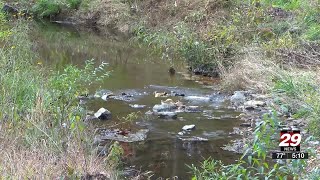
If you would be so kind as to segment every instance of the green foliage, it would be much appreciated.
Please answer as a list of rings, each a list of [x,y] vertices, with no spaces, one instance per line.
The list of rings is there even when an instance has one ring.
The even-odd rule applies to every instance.
[[[254,135],[254,140],[252,144],[243,155],[237,164],[225,165],[218,161],[209,159],[203,162],[199,168],[194,165],[190,166],[194,175],[193,180],[208,180],[219,179],[223,180],[232,179],[287,179],[288,177],[292,177],[296,178],[300,177],[304,166],[306,165],[306,160],[291,160],[290,159],[291,163],[283,165],[276,163],[272,166],[267,158],[268,156],[267,152],[271,148],[278,147],[272,139],[276,135],[278,135],[278,132],[276,128],[278,126],[279,122],[275,113],[271,115],[265,115],[263,121],[255,128]]]
[[[80,6],[82,2],[82,0],[67,0],[67,7],[71,9],[78,9]]]
[[[5,42],[6,42],[4,47],[0,49],[0,79],[1,85],[0,94],[0,103],[4,103],[0,106],[3,107],[2,112],[4,114],[8,113],[8,107],[13,108],[16,113],[25,111],[34,105],[38,91],[41,87],[41,82],[39,82],[39,74],[34,72],[35,68],[31,66],[31,61],[37,57],[30,52],[31,45],[27,39],[25,34],[22,29],[29,29],[25,24],[21,24],[21,27],[17,27],[13,29],[4,31],[9,33],[7,34],[13,34],[10,38],[6,35]]]
[[[320,25],[318,24],[314,24],[310,25],[304,34],[305,38],[312,41],[320,40]]]
[[[116,141],[110,146],[109,151],[109,153],[107,159],[109,166],[109,167],[114,168],[116,169],[120,167],[121,165],[122,160],[121,159],[124,152],[118,141]]]
[[[184,23],[181,23],[174,27],[174,31],[172,33],[168,32],[159,32],[151,33],[145,28],[141,26],[135,30],[136,38],[153,49],[155,50],[153,52],[162,53],[162,58],[167,59],[172,63],[175,55],[181,56],[185,59],[189,66],[193,69],[199,69],[205,72],[214,74],[218,72],[218,66],[222,64],[222,65],[227,66],[231,64],[227,61],[222,61],[223,58],[228,58],[234,54],[232,47],[228,45],[216,43],[215,41],[205,41],[200,39],[196,34],[186,27]]]
[[[308,176],[308,179],[311,180],[319,180],[320,178],[320,171],[319,167],[317,167],[311,172],[310,173]]]
[[[35,15],[42,18],[45,17],[49,17],[49,16],[58,14],[60,12],[61,8],[58,2],[54,0],[55,1],[49,0],[40,0],[33,6],[32,11]]]
[[[6,39],[11,33],[9,29],[5,14],[4,14],[0,12],[0,40],[2,39]]]
[[[262,0],[262,2],[266,4],[270,4],[274,7],[276,7],[287,10],[294,10],[300,8],[301,2],[301,0]]]
[[[38,17],[43,18],[52,16],[56,15],[63,9],[78,9],[82,2],[82,0],[38,0],[34,6],[33,5],[32,12]]]
[[[276,93],[284,99],[287,99],[286,106],[287,109],[297,109],[292,113],[295,113],[293,117],[299,118],[303,117],[309,120],[308,127],[311,133],[315,136],[320,137],[319,129],[320,127],[319,123],[320,119],[319,120],[320,112],[320,92],[317,84],[314,80],[317,76],[307,73],[309,74],[303,73],[305,74],[291,74],[293,75],[287,74],[279,75],[275,80],[274,85],[274,89]],[[285,107],[283,103],[280,108]],[[290,101],[291,99],[295,99],[295,101]]]
[[[72,65],[68,65],[63,71],[53,74],[49,80],[49,86],[51,90],[50,93],[52,101],[53,107],[55,107],[55,115],[58,121],[57,123],[61,124],[69,113],[73,111],[72,109],[78,105],[77,101],[77,97],[82,94],[86,94],[86,87],[93,82],[97,82],[103,79],[108,76],[108,73],[105,73],[104,70],[106,63],[102,63],[98,68],[94,68],[94,60],[86,61],[86,65],[84,69],[80,69]]]
[[[199,23],[205,19],[206,17],[206,16],[205,12],[201,11],[193,11],[191,14],[187,15],[184,19],[184,21],[188,22],[192,22]]]

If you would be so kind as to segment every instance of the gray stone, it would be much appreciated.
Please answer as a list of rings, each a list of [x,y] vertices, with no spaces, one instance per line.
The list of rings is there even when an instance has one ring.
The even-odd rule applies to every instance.
[[[177,117],[177,113],[175,112],[156,112],[155,115],[157,115],[161,118],[169,118],[176,119]]]
[[[210,141],[206,138],[198,137],[196,136],[192,136],[194,137],[179,137],[179,139],[183,141],[198,142],[205,142]]]
[[[111,112],[104,108],[100,108],[94,115],[94,117],[95,117],[101,120],[106,120],[111,119]]]
[[[103,90],[96,91],[96,93],[94,95],[95,98],[99,98],[103,96],[104,95],[110,95],[114,93],[112,91],[103,89]]]
[[[255,99],[258,100],[264,100],[270,97],[269,95],[255,94],[250,95]]]
[[[171,111],[175,109],[176,109],[176,105],[172,104],[162,104],[160,105],[158,104],[154,106],[153,109],[154,112],[158,112]]]
[[[199,106],[187,106],[184,108],[184,112],[191,112],[189,113],[197,112],[201,112],[201,108],[200,110]]]
[[[243,92],[241,91],[236,91],[233,93],[235,94],[230,97],[230,101],[234,104],[238,106],[239,105],[245,102],[246,98]]]
[[[245,151],[245,143],[244,141],[239,139],[240,140],[233,140],[228,144],[227,144],[220,148],[224,149],[222,150],[230,151],[240,154],[244,153]]]
[[[244,104],[245,109],[249,110],[250,109],[254,109],[258,107],[262,107],[266,105],[266,102],[262,101],[250,100],[251,101],[246,101]]]
[[[88,121],[99,120],[99,119],[92,115],[87,115],[85,119],[85,121]]]
[[[119,134],[118,133],[116,130],[106,130],[99,135],[95,137],[95,141],[100,142],[106,141],[107,140],[111,140],[123,142],[133,142],[144,141],[147,137],[147,133],[150,131],[147,129],[142,129],[135,133],[133,133],[129,132],[129,133],[125,135]]]

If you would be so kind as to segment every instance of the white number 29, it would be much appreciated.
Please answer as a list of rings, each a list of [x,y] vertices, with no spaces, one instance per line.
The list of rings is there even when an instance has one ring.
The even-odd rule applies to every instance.
[[[280,142],[279,146],[285,146],[283,147],[292,146],[296,146],[300,144],[301,140],[301,134],[293,134],[292,136],[289,134],[281,134],[283,135],[279,138],[281,139],[285,139],[281,142]],[[291,141],[291,143],[287,143],[290,139]]]

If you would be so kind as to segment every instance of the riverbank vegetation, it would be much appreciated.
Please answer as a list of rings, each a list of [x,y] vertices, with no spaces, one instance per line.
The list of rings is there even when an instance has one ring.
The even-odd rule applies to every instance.
[[[59,72],[48,71],[43,65],[36,53],[32,50],[34,46],[28,37],[29,27],[28,22],[21,20],[17,20],[9,24],[5,15],[0,14],[0,47],[0,80],[1,84],[0,93],[0,140],[1,146],[0,148],[2,155],[0,159],[0,179],[23,179],[27,178],[34,179],[48,179],[65,178],[76,179],[90,177],[106,177],[117,178],[117,159],[121,154],[121,148],[116,145],[112,146],[108,158],[99,157],[96,148],[93,144],[93,137],[94,133],[89,124],[83,121],[86,114],[86,109],[80,105],[77,96],[86,93],[85,84],[91,83],[105,77],[104,64],[95,69],[94,61],[87,61],[86,66],[82,69],[71,65]]]
[[[291,1],[281,0],[250,0],[246,1],[200,0],[191,1],[187,0],[173,1],[166,0],[154,1],[112,1],[104,0],[82,1],[78,0],[54,1],[39,0],[30,7],[37,17],[51,17],[57,15],[63,9],[67,11],[71,9],[77,11],[73,17],[76,21],[115,28],[133,34],[133,39],[149,46],[153,53],[156,53],[174,66],[175,59],[180,58],[185,60],[193,73],[209,76],[219,76],[222,80],[222,90],[230,92],[251,89],[263,93],[272,94],[274,107],[272,107],[277,113],[273,116],[266,116],[262,125],[256,128],[254,141],[251,145],[252,152],[244,155],[239,164],[225,165],[213,160],[206,160],[201,167],[192,167],[195,179],[235,178],[246,179],[265,177],[283,179],[302,175],[307,179],[319,179],[319,164],[307,168],[307,161],[293,160],[287,165],[278,164],[270,165],[265,150],[276,146],[269,140],[276,132],[276,125],[280,122],[279,115],[285,115],[302,119],[308,124],[307,130],[312,138],[319,138],[320,94],[319,90],[320,36],[320,5],[318,0],[295,0]],[[3,85],[1,91],[1,118],[7,121],[1,124],[1,129],[8,131],[1,136],[16,137],[15,145],[2,151],[13,161],[21,161],[21,153],[34,153],[41,163],[48,166],[48,162],[57,162],[52,169],[62,166],[64,171],[83,174],[90,171],[90,164],[100,164],[93,169],[100,172],[99,167],[104,167],[103,160],[95,157],[88,149],[92,148],[85,139],[89,136],[85,127],[79,123],[83,113],[76,104],[63,101],[47,92],[60,91],[69,80],[61,83],[60,76],[65,77],[63,73],[48,82],[36,74],[43,69],[36,62],[36,57],[30,53],[30,42],[14,42],[26,39],[18,37],[21,33],[14,28],[10,30],[1,24],[0,38],[4,47],[1,51],[2,70],[0,78]],[[87,80],[80,77],[84,72],[74,67],[68,67],[65,72],[81,82]],[[0,165],[1,169],[9,175],[14,170],[24,170],[24,168],[14,167],[3,161]],[[75,151],[81,149],[80,154],[87,167],[79,166],[84,162],[77,162],[82,158],[72,159]],[[38,173],[39,168],[22,171],[22,177]],[[81,92],[75,86],[73,91],[66,95],[72,100],[74,95]],[[75,130],[66,130],[60,126],[64,123]],[[69,108],[70,114],[60,115],[64,108]],[[75,142],[67,147],[71,150],[65,150],[65,142]],[[44,151],[51,159],[44,160]],[[62,173],[60,169],[47,173]],[[88,68],[93,71],[92,64],[88,63]],[[42,116],[45,120],[40,122],[37,118]],[[28,129],[34,130],[30,136]],[[44,139],[39,142],[33,139]],[[4,17],[0,23],[5,23]],[[34,148],[30,152],[30,147],[40,147]],[[54,102],[53,109],[50,103]],[[69,121],[65,122],[66,117]]]

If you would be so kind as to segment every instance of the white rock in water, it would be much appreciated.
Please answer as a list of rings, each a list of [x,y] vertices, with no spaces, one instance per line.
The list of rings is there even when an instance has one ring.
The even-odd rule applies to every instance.
[[[130,104],[129,105],[130,107],[138,109],[140,108],[144,108],[146,105]]]
[[[182,132],[178,132],[178,136],[179,135],[181,136],[185,134]]]
[[[106,120],[111,118],[111,112],[104,108],[100,108],[95,114],[94,112],[94,116],[97,118],[102,120]]]
[[[195,101],[206,101],[204,102],[210,101],[210,98],[209,97],[197,96],[189,96],[185,97],[186,100]]]
[[[101,97],[101,99],[104,99],[102,100],[107,101],[108,97],[108,95],[106,94]]]
[[[263,101],[259,101],[251,100],[246,102],[245,101],[244,105],[246,108],[250,107],[254,108],[260,106],[264,106],[267,104]]]
[[[188,131],[194,129],[195,127],[195,125],[193,124],[191,125],[187,125],[183,126],[182,130]]]
[[[231,96],[230,99],[231,102],[236,104],[239,105],[240,103],[244,103],[245,99],[245,96],[243,92],[241,91],[236,91],[235,90],[234,95]]]
[[[97,94],[93,94],[95,95],[92,97],[96,98],[100,98],[101,96]]]

